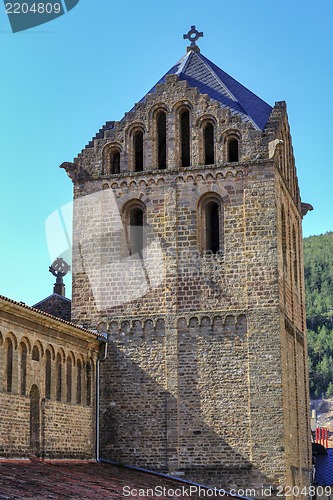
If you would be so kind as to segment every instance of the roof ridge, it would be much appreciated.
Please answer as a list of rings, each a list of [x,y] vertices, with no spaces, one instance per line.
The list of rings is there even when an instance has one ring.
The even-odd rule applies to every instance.
[[[212,62],[209,59],[204,56],[201,57],[203,57],[202,61],[211,73],[218,81],[228,94],[233,101],[239,104],[243,111],[257,130],[260,130],[260,128],[255,122],[252,118],[249,113],[244,107],[242,103],[237,99],[229,89],[222,81],[215,72],[206,61]],[[237,83],[243,87],[245,87],[243,85],[238,82]],[[233,77],[229,76],[231,78],[236,81]]]
[[[192,56],[190,55],[195,53],[192,51],[190,51],[186,54],[180,59],[178,63],[180,63],[178,68],[175,74],[178,75],[182,72],[185,71],[189,63],[191,57]],[[181,63],[181,62],[183,59],[183,62]]]
[[[201,56],[207,61],[220,72],[221,72],[229,79],[251,96],[262,103],[262,105],[267,106],[272,112],[272,107],[258,95],[241,83],[221,68],[220,68],[214,63],[204,56]],[[247,108],[243,103],[243,101],[238,100],[235,102],[237,102],[244,111],[244,112],[249,118],[256,128],[260,130],[261,128],[257,123],[252,117],[249,110]]]
[[[233,115],[240,116],[241,120],[250,124],[257,130],[264,130],[273,108],[261,98],[202,54],[201,53],[190,50],[179,59],[176,64],[171,67],[140,100],[137,104],[145,102],[148,95],[155,93],[158,85],[165,84],[167,80],[168,75],[176,75],[181,80],[185,80],[193,88],[197,88],[199,93],[206,94],[212,99],[220,103],[220,106],[228,108]],[[103,139],[106,130],[114,129],[116,121],[107,121],[92,139],[85,147],[80,154],[87,148],[93,148],[95,139]],[[136,104],[118,121],[122,122],[131,113],[135,111]],[[196,72],[195,66],[200,67],[200,71]]]
[[[230,98],[232,100],[240,104],[238,100],[236,98],[226,86],[218,76],[213,70],[207,63],[205,60],[206,59],[203,55],[203,59],[201,56],[200,58],[200,54],[197,54],[197,55],[201,61],[206,67],[216,80],[218,80],[218,81]],[[241,107],[244,109],[242,105]],[[208,58],[207,61],[209,61]]]
[[[64,320],[49,313],[40,310],[32,306],[28,306],[25,302],[19,302],[15,300],[2,295],[0,295],[0,301],[2,300],[9,303],[13,304],[22,308],[39,314],[40,315],[44,316],[61,323],[65,324],[69,326],[98,337],[103,336],[102,334],[98,334],[89,329],[82,326],[76,324],[70,321]]]

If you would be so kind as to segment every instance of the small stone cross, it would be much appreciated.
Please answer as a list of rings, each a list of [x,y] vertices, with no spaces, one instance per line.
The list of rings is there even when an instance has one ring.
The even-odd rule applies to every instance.
[[[191,43],[191,47],[197,46],[196,45],[196,41],[201,37],[203,37],[203,32],[198,32],[198,31],[195,26],[191,26],[191,30],[186,34],[182,35],[184,39],[188,39]]]

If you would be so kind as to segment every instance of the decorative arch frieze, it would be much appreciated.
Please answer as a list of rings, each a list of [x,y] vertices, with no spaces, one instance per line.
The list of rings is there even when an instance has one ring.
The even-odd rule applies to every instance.
[[[228,314],[222,315],[218,315],[210,314],[212,315],[185,316],[178,319],[177,326],[179,334],[190,332],[195,333],[200,336],[209,335],[211,339],[217,338],[220,340],[224,338],[234,338],[232,337],[243,338],[247,332],[247,318],[245,314]]]
[[[141,318],[129,320],[126,319],[112,320],[109,324],[107,329],[110,336],[110,341],[122,341],[126,342],[130,339],[132,341],[155,340],[160,340],[164,339],[165,333],[165,318]]]

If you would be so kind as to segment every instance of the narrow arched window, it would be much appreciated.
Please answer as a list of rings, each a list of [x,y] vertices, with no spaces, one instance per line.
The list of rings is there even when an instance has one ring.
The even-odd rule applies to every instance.
[[[66,367],[66,398],[67,402],[71,402],[72,398],[72,361],[70,357],[67,358]]]
[[[118,150],[113,150],[110,155],[110,170],[111,174],[118,174],[120,171],[120,151]]]
[[[33,347],[32,354],[32,360],[37,361],[39,361],[40,357],[39,350],[37,346],[36,345]]]
[[[37,386],[34,384],[31,389],[30,394],[30,448],[33,454],[39,456],[40,450],[40,443],[41,445],[40,438],[41,438],[40,425],[41,418],[40,417],[40,394]]]
[[[134,133],[133,139],[134,161],[134,170],[137,172],[143,171],[143,133],[142,131],[138,131]]]
[[[238,162],[239,160],[239,143],[237,138],[230,138],[228,142],[228,161],[231,162]]]
[[[45,395],[46,399],[51,399],[51,354],[47,349],[46,353],[45,372]]]
[[[205,165],[210,165],[215,163],[214,154],[214,128],[213,124],[209,123],[207,123],[204,127],[203,136],[204,134],[204,151],[205,157],[204,159]]]
[[[190,166],[190,115],[188,110],[184,110],[180,113],[180,117],[181,147],[181,166],[184,167]]]
[[[223,220],[224,210],[222,198],[216,193],[212,193],[208,192],[199,200],[198,207],[197,231],[198,247],[199,251],[205,254],[216,254],[223,255]]]
[[[205,215],[206,237],[206,251],[209,251],[215,254],[220,250],[220,225],[219,204],[213,200],[206,203],[205,208]]]
[[[294,282],[297,287],[298,285],[298,270],[297,251],[297,244],[295,228],[293,225],[293,232],[292,230],[293,238],[293,260],[294,278]]]
[[[103,148],[103,168],[102,173],[103,175],[116,174],[120,173],[120,163],[121,151],[119,146],[115,144],[109,143]]]
[[[157,119],[157,136],[158,158],[158,169],[166,169],[166,113],[162,111],[158,114]]]
[[[131,255],[138,253],[140,257],[142,257],[143,243],[143,228],[144,216],[143,211],[140,207],[136,207],[131,210],[129,224],[130,222],[130,247]]]
[[[86,367],[86,402],[89,407],[91,405],[91,401],[92,387],[91,389],[92,381],[92,377],[91,366],[90,362],[87,362]]]
[[[6,388],[7,392],[12,392],[13,380],[13,345],[12,340],[8,338],[5,345],[6,349]]]
[[[26,393],[26,388],[27,368],[27,348],[26,346],[23,342],[20,346],[20,389],[21,395],[25,395]]]
[[[80,404],[82,403],[82,365],[80,360],[78,360],[77,363],[77,403]]]
[[[56,363],[56,397],[57,401],[61,401],[62,397],[62,359],[60,353],[57,354]]]
[[[286,272],[287,269],[287,250],[286,231],[286,219],[284,207],[283,205],[281,208],[281,227],[282,245],[283,263],[283,267]]]

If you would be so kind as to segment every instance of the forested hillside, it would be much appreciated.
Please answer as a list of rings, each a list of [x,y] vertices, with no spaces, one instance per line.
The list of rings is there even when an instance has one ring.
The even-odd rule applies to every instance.
[[[306,300],[309,355],[310,385],[310,391],[313,398],[333,396],[333,231],[323,235],[317,236],[313,236],[304,239],[304,253]]]

